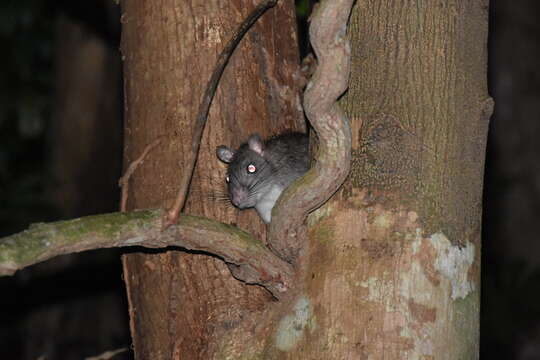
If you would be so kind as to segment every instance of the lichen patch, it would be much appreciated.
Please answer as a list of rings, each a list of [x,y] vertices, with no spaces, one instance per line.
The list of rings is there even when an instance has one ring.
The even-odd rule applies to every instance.
[[[474,290],[474,284],[469,280],[468,276],[469,270],[473,263],[475,258],[475,246],[471,243],[467,243],[465,247],[453,245],[445,235],[441,233],[431,235],[430,240],[437,253],[437,256],[434,265],[437,270],[450,281],[452,288],[451,298],[455,300],[459,298],[464,298]]]
[[[276,347],[282,351],[291,351],[295,346],[304,337],[305,329],[314,330],[315,324],[313,320],[313,311],[311,301],[306,297],[302,296],[297,301],[293,307],[293,313],[282,318],[279,324],[276,335]]]

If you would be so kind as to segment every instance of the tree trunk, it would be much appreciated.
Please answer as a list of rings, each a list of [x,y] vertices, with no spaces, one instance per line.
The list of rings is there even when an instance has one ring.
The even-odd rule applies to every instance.
[[[128,208],[170,207],[174,198],[192,140],[192,127],[203,92],[219,53],[237,27],[254,7],[251,1],[212,2],[195,0],[181,2],[165,0],[160,2],[126,1],[122,3],[123,21],[122,50],[125,68],[125,166],[137,158],[148,144],[163,135],[162,144],[151,152],[131,179]],[[301,117],[299,91],[293,77],[298,68],[298,56],[293,1],[281,1],[255,24],[236,51],[225,71],[211,109],[185,211],[238,225],[260,238],[265,237],[265,228],[254,211],[238,212],[227,203],[214,201],[225,193],[225,167],[215,157],[215,147],[221,144],[237,146],[253,131],[267,136],[288,129],[301,129],[305,126]],[[131,327],[136,357],[140,359],[213,359],[210,342],[246,322],[242,320],[263,310],[272,298],[266,290],[256,286],[248,286],[234,279],[223,261],[203,254],[170,251],[161,253],[131,254],[124,257],[125,277],[130,305]]]
[[[347,183],[339,194],[310,216],[310,260],[307,283],[317,325],[308,346],[289,358],[400,359],[478,359],[479,335],[479,295],[481,199],[486,137],[492,102],[486,93],[488,1],[421,2],[369,0],[358,2],[352,16],[349,31],[352,44],[352,72],[349,91],[342,101],[351,121],[353,152],[352,169]]]
[[[350,119],[353,136],[351,173],[348,182],[332,199],[309,217],[308,245],[300,261],[300,277],[288,299],[274,303],[264,290],[235,281],[221,262],[203,254],[189,254],[176,251],[154,254],[132,254],[124,258],[136,357],[143,359],[177,358],[358,359],[472,359],[478,357],[480,226],[481,191],[487,124],[493,103],[486,92],[487,1],[452,0],[444,3],[368,0],[357,3],[351,21],[353,72],[349,92],[342,100]],[[130,208],[170,206],[181,171],[182,162],[191,140],[191,126],[213,60],[233,29],[248,12],[235,0],[218,9],[216,4],[195,0],[185,5],[168,1],[156,2],[128,1],[123,3],[123,52],[125,57],[126,93],[126,165],[157,137],[164,134],[166,141],[152,152],[131,181]],[[263,227],[251,211],[237,216],[233,210],[206,198],[221,187],[224,169],[214,158],[215,145],[223,143],[235,146],[252,131],[277,132],[298,122],[298,103],[292,76],[296,62],[296,44],[291,3],[283,2],[265,15],[248,35],[226,71],[205,132],[187,211],[233,222],[259,236],[264,236]]]

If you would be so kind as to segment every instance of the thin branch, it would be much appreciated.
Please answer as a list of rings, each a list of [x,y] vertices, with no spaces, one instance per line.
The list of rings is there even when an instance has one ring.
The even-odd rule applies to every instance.
[[[181,216],[177,224],[161,232],[162,209],[131,212],[104,214],[51,223],[32,224],[28,230],[0,239],[0,275],[11,275],[17,270],[59,255],[103,248],[138,246],[150,248],[162,248],[174,246],[190,250],[204,251],[217,256],[228,264],[234,276],[247,283],[262,285],[278,298],[290,287],[292,275],[292,267],[272,253],[260,242],[247,233],[232,226],[208,219],[194,216]]]
[[[158,137],[158,138],[148,145],[146,147],[141,155],[134,161],[130,164],[128,168],[124,174],[119,180],[119,185],[122,189],[121,196],[121,203],[120,208],[121,212],[125,212],[127,204],[129,188],[129,181],[132,175],[138,167],[144,160],[150,151],[155,147],[161,143],[162,137]]]
[[[265,0],[255,8],[252,12],[241,24],[220,54],[213,72],[208,83],[199,108],[197,117],[194,126],[191,148],[185,163],[186,164],[173,207],[170,209],[164,222],[164,228],[176,222],[186,200],[189,187],[197,159],[202,136],[206,123],[211,103],[216,91],[219,81],[228,62],[233,52],[245,34],[264,12],[276,4],[278,0]]]
[[[337,99],[347,90],[350,68],[350,45],[345,37],[349,15],[353,4],[353,0],[328,0],[320,2],[313,15],[310,30],[310,39],[319,65],[307,87],[304,96],[304,110],[317,135],[319,142],[319,148],[312,167],[304,176],[291,185],[281,197],[273,210],[268,242],[272,249],[281,257],[289,262],[294,263],[302,247],[302,239],[305,235],[305,221],[307,214],[320,206],[332,196],[346,179],[350,168],[351,144],[351,132],[348,120],[337,104]]]
[[[126,347],[118,349],[107,351],[103,353],[96,356],[88,357],[84,359],[86,360],[108,360],[112,359],[117,355],[128,351],[129,349]]]

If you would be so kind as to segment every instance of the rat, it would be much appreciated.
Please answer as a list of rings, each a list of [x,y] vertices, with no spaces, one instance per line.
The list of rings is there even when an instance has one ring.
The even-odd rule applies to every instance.
[[[240,209],[255,208],[265,223],[270,223],[272,209],[282,192],[295,180],[309,170],[309,140],[307,134],[291,132],[275,136],[265,141],[257,134],[252,135],[235,151],[224,145],[217,147],[216,152],[218,158],[225,163],[229,164],[226,179],[229,197],[233,205]]]

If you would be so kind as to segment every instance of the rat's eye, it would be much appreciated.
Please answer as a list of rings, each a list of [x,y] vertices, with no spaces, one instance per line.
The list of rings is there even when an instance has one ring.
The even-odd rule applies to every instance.
[[[229,177],[230,176],[225,176],[227,177],[225,179],[228,184],[230,180]]]
[[[253,173],[257,171],[255,170],[257,170],[255,165],[251,164],[250,163],[247,167],[247,172],[249,173]]]

